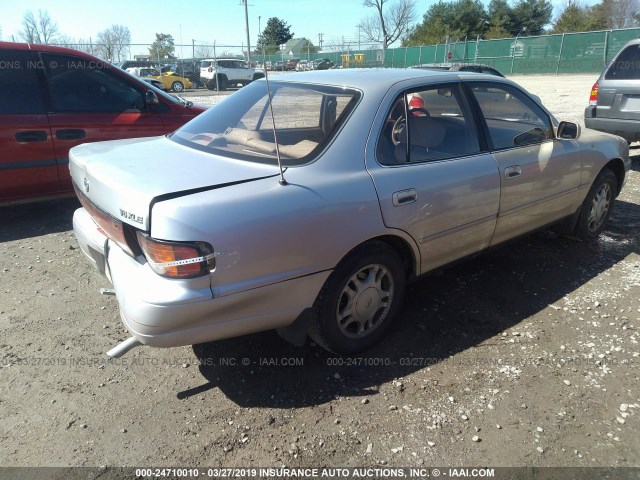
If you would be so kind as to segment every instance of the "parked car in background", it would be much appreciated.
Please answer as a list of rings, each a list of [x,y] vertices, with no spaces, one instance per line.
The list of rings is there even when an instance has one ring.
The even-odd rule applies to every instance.
[[[349,354],[368,348],[383,337],[400,310],[406,283],[428,272],[537,229],[556,224],[575,237],[589,241],[602,233],[630,166],[628,146],[621,138],[559,122],[516,83],[496,76],[406,69],[360,70],[299,73],[274,77],[270,83],[277,135],[269,115],[266,82],[254,82],[168,136],[149,140],[130,140],[80,146],[72,150],[70,168],[83,207],[74,214],[74,232],[88,259],[113,282],[125,326],[133,336],[108,353],[118,357],[137,344],[165,347],[198,343],[277,328],[287,339],[302,342],[308,332],[317,343],[337,353]],[[417,95],[424,106],[413,109],[409,103]]]
[[[210,90],[222,90],[239,85],[246,85],[257,79],[264,77],[264,73],[255,69],[250,67],[245,61],[236,59],[228,59],[221,58],[217,59],[206,59],[201,61],[200,66],[200,77],[204,85]]]
[[[295,69],[297,71],[306,71],[308,68],[308,60],[301,60],[296,64]]]
[[[72,188],[68,165],[68,150],[81,143],[127,138],[162,135],[171,132],[204,110],[200,107],[186,105],[179,100],[151,87],[146,83],[122,70],[90,55],[67,48],[21,43],[0,42],[0,63],[8,68],[0,69],[0,203],[27,201],[44,197],[70,195]]]
[[[153,78],[146,77],[142,78],[139,78],[143,81],[163,91],[167,91],[166,90],[162,82]]]
[[[322,59],[317,59],[312,61],[311,64],[311,70],[325,70],[330,69],[334,67],[334,63],[330,60],[327,58],[320,58]]]
[[[161,82],[165,90],[170,90],[177,93],[183,92],[185,88],[191,88],[192,85],[189,79],[178,75],[173,72],[169,71],[161,74],[156,68],[134,68],[125,69],[126,71],[136,76],[143,78],[150,78]]]
[[[432,70],[459,71],[481,73],[503,77],[505,76],[495,68],[484,64],[466,63],[426,63],[424,64],[415,65],[409,68]]]
[[[604,70],[592,88],[589,99],[589,104],[585,110],[585,125],[589,128],[617,135],[626,139],[628,143],[640,140],[640,39],[635,39],[628,42]]]
[[[173,63],[162,65],[162,73],[171,72],[185,78],[188,78],[192,85],[192,88],[200,88],[204,86],[200,78],[200,61],[182,60],[178,60]]]

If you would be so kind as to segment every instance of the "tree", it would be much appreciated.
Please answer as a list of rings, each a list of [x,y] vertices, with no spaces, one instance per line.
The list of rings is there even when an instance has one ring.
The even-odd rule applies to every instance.
[[[52,19],[47,11],[39,10],[37,17],[30,10],[25,13],[22,23],[23,29],[19,32],[19,36],[25,41],[29,43],[46,44],[54,43],[59,34],[56,22]]]
[[[591,12],[598,22],[607,25],[603,28],[624,28],[633,27],[638,25],[638,0],[602,0],[601,4],[596,4],[591,8]]]
[[[156,33],[156,39],[152,44],[149,49],[150,54],[152,59],[160,61],[160,60],[167,59],[175,58],[173,54],[175,50],[174,40],[171,34]]]
[[[544,31],[544,27],[551,22],[553,7],[551,0],[518,0],[512,9],[514,18],[512,35],[516,35],[520,34],[527,35],[541,35]]]
[[[415,11],[415,0],[395,0],[395,2],[387,0],[364,0],[362,5],[369,8],[374,7],[377,13],[362,20],[358,26],[366,39],[373,42],[382,43],[383,49],[387,49],[390,45],[406,35],[410,30],[410,26],[414,21],[416,16]]]
[[[112,25],[112,26],[98,33],[96,39],[96,55],[110,62],[116,62],[124,60],[128,57],[129,45],[131,42],[131,34],[129,30],[126,26],[118,25]]]
[[[568,0],[564,6],[563,10],[554,21],[552,32],[557,33],[579,32],[583,31],[607,29],[607,24],[606,20],[593,13],[593,8],[580,5],[577,0]]]
[[[444,42],[447,36],[454,40],[461,39],[465,37],[475,37],[479,35],[483,35],[487,27],[487,15],[480,0],[457,0],[453,2],[445,2],[441,0],[439,2],[431,6],[424,16],[422,23],[418,25],[404,41],[403,45],[413,45],[434,44]]]
[[[483,38],[489,39],[493,39],[510,37],[513,29],[513,12],[507,1],[508,0],[491,0],[487,8],[488,28]]]
[[[273,54],[278,52],[281,44],[287,43],[294,35],[294,33],[290,31],[290,26],[285,22],[275,17],[271,17],[268,21],[266,26],[262,33],[259,36],[255,52],[260,55],[263,51],[267,54]]]

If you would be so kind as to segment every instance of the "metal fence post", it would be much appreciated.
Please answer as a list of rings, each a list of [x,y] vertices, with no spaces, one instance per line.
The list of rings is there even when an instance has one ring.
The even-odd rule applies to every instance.
[[[562,53],[565,36],[564,32],[562,35],[562,36],[559,54],[558,55],[558,59],[557,63],[556,70],[555,74],[558,75],[559,71],[560,64]]]
[[[610,30],[606,30],[608,31],[605,31],[605,40],[603,56],[603,68],[607,66],[607,59],[608,43]]]
[[[418,63],[419,65],[422,64],[422,44],[419,48],[419,56]]]
[[[477,35],[475,47],[474,58],[474,63],[477,63],[478,54],[479,50],[480,39],[479,35]]]

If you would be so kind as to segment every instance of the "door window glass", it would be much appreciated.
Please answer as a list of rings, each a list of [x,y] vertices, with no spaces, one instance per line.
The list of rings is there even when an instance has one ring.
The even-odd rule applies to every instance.
[[[485,83],[474,83],[470,85],[471,90],[477,101],[486,124],[490,141],[494,150],[503,149],[538,143],[553,138],[553,131],[550,119],[540,107],[530,98],[511,86]]]
[[[475,154],[480,151],[476,131],[464,105],[458,86],[442,85],[406,92],[397,98],[389,114],[378,143],[377,154],[380,163],[388,165],[425,162]]]
[[[32,60],[31,53],[26,51],[0,50],[0,114],[45,114],[45,109],[37,74],[38,64]]]
[[[106,64],[102,63],[64,55],[42,54],[43,64],[45,69],[51,100],[51,106],[55,112],[110,112],[117,113],[134,110],[142,110],[144,106],[142,93],[118,76],[110,72]]]

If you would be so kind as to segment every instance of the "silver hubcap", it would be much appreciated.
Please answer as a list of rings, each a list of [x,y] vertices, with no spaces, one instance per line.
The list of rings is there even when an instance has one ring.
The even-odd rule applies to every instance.
[[[393,278],[390,271],[383,265],[373,264],[362,268],[348,280],[338,299],[336,314],[339,329],[344,335],[350,338],[360,338],[368,335],[381,324],[388,313],[393,299],[394,287]]]
[[[176,82],[175,84],[174,82],[174,90],[177,91],[182,91],[183,89],[183,87],[181,83]]]
[[[588,227],[591,232],[597,231],[602,225],[609,211],[611,199],[611,191],[609,183],[603,183],[595,195],[592,201],[588,219]]]

